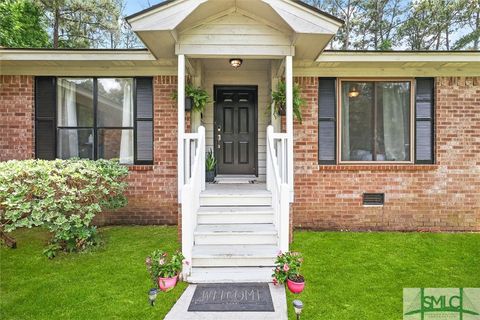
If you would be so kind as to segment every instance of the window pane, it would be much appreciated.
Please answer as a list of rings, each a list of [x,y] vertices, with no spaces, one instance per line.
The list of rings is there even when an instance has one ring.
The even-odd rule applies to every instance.
[[[57,119],[58,126],[71,127],[93,127],[93,79],[62,78],[58,78],[57,83]]]
[[[369,161],[373,160],[373,103],[373,82],[342,82],[342,92],[341,129],[342,135],[341,139],[342,143],[341,147],[342,151],[341,158],[345,161]]]
[[[58,140],[57,145],[58,157],[62,159],[67,159],[71,158],[76,157],[84,159],[93,159],[93,142],[94,142],[92,129],[58,129]]]
[[[376,87],[377,102],[376,161],[406,161],[410,160],[410,82],[377,82]]]
[[[109,159],[119,159],[121,164],[133,164],[133,129],[98,129],[98,158]]]
[[[106,78],[102,79],[98,79],[98,101],[97,122],[99,127],[133,127],[133,79],[129,78]]]

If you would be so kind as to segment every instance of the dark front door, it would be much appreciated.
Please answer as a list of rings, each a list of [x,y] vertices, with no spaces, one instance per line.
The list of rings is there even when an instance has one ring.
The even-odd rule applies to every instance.
[[[215,86],[215,109],[214,140],[217,162],[217,174],[257,174],[256,167],[256,153],[257,149],[256,140],[256,126],[257,114],[256,110],[257,92],[257,88],[252,86],[232,87],[234,86]]]

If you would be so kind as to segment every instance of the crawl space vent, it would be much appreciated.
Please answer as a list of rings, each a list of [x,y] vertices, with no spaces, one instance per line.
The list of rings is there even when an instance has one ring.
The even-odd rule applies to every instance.
[[[363,196],[363,205],[375,205],[379,206],[384,205],[384,201],[385,197],[384,193],[364,193]]]

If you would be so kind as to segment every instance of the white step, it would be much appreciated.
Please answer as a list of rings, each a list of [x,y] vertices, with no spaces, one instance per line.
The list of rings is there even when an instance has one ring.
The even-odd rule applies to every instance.
[[[215,177],[215,181],[219,184],[248,184],[252,181],[256,181],[257,177],[254,175],[218,175]]]
[[[245,195],[231,194],[232,195],[226,194],[223,195],[219,194],[212,194],[202,193],[200,196],[200,206],[272,206],[272,198],[270,193],[254,194]]]
[[[196,245],[193,247],[192,258],[192,267],[245,267],[249,266],[254,267],[268,266],[269,267],[273,266],[279,249],[276,245]]]
[[[259,207],[202,207],[198,210],[197,217],[197,224],[219,224],[264,223],[273,223],[274,216],[273,212],[273,208],[261,206]]]
[[[227,283],[250,282],[271,282],[272,278],[273,268],[271,267],[197,267],[193,267],[190,276],[188,276],[187,281],[191,283]]]
[[[242,244],[269,244],[273,245],[277,244],[277,233],[273,224],[223,224],[221,225],[198,225],[194,233],[194,238],[195,244],[204,245],[215,245],[220,244],[225,245],[229,244],[233,245]]]
[[[200,206],[271,206],[272,200],[271,192],[266,190],[265,184],[212,184],[207,185],[207,189],[200,194]]]

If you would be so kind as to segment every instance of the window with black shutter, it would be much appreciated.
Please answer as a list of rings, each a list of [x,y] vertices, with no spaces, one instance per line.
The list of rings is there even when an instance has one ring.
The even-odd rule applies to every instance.
[[[56,107],[56,81],[55,77],[36,77],[35,80],[35,137],[35,150],[37,158],[49,160],[52,160],[56,158]]]
[[[149,164],[153,162],[153,89],[152,78],[136,78],[136,119],[135,142],[136,150],[135,155],[136,163],[140,164],[144,163]]]
[[[433,164],[435,160],[434,157],[434,118],[435,114],[434,109],[434,78],[416,78],[416,85],[415,110],[415,163],[422,164]]]
[[[153,160],[153,101],[152,78],[106,78],[37,77],[35,93],[36,109],[36,156],[41,159],[70,158],[99,159],[119,159],[120,163],[127,164],[151,164]]]
[[[318,122],[319,130],[318,136],[319,164],[336,164],[336,86],[336,78],[320,78],[319,81],[319,124]]]

